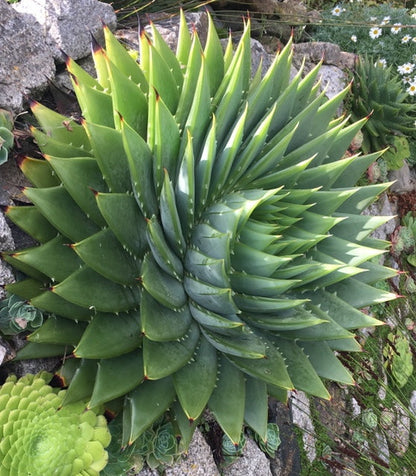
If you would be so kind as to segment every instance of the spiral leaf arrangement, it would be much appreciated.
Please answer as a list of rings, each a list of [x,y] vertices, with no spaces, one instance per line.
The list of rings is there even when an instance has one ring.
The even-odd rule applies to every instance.
[[[281,50],[263,79],[260,70],[251,75],[250,29],[248,22],[234,52],[230,39],[224,53],[211,19],[207,42],[203,49],[196,33],[190,34],[182,14],[176,55],[167,46],[153,25],[152,40],[143,31],[137,64],[105,27],[106,49],[94,44],[93,53],[98,79],[93,79],[68,57],[67,64],[83,114],[81,125],[34,102],[31,108],[42,128],[32,130],[45,159],[26,158],[20,166],[33,185],[24,192],[34,205],[8,208],[7,216],[40,242],[39,246],[4,256],[9,262],[26,273],[29,278],[7,287],[38,308],[56,314],[28,338],[30,342],[19,354],[19,359],[73,353],[75,358],[66,360],[60,374],[69,382],[66,403],[89,397],[91,407],[123,397],[123,443],[132,443],[168,409],[183,441],[189,442],[196,423],[207,405],[231,441],[238,443],[244,422],[265,440],[267,433],[267,396],[285,399],[288,390],[298,389],[323,398],[330,397],[321,379],[350,384],[354,382],[333,351],[359,351],[352,329],[381,323],[358,309],[396,297],[371,285],[396,273],[369,260],[383,253],[387,244],[368,235],[390,218],[362,216],[361,211],[389,186],[384,184],[354,188],[356,181],[379,154],[341,158],[365,119],[349,126],[343,117],[332,119],[347,90],[328,101],[318,86],[319,65],[303,78],[302,70],[290,81],[291,43]]]
[[[353,120],[370,114],[369,120],[365,123],[363,129],[364,135],[363,148],[364,152],[373,152],[389,146],[395,146],[394,137],[398,135],[408,135],[414,131],[414,119],[410,113],[415,110],[415,106],[406,101],[408,95],[403,88],[403,84],[398,76],[392,72],[392,65],[386,68],[373,58],[365,56],[357,59],[352,86],[353,97],[351,107]]]
[[[92,410],[85,411],[85,402],[80,402],[62,407],[65,390],[58,392],[48,385],[52,375],[45,373],[34,375],[27,375],[18,380],[15,376],[10,376],[0,388],[0,470],[1,476],[16,475],[49,476],[53,475],[72,476],[97,476],[107,463],[107,453],[104,449],[110,443],[110,436],[105,418]]]

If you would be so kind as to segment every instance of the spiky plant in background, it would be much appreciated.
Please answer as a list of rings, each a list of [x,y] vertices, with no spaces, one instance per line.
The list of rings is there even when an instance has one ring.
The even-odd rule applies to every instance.
[[[406,100],[408,96],[399,77],[392,70],[392,66],[387,67],[373,58],[365,56],[357,58],[352,87],[353,96],[351,105],[352,119],[356,120],[370,114],[369,120],[363,126],[364,139],[363,144],[363,149],[366,153],[380,150],[387,147],[392,147],[382,158],[392,161],[395,154],[400,155],[403,148],[407,147],[409,155],[401,157],[402,161],[410,155],[408,144],[404,137],[414,132],[414,118],[410,113],[415,110],[415,106]]]
[[[68,59],[67,64],[84,117],[81,125],[34,102],[31,107],[42,128],[32,130],[46,160],[26,158],[20,167],[35,187],[24,189],[33,206],[9,207],[6,215],[42,244],[38,247],[8,254],[5,258],[30,277],[7,288],[43,310],[57,314],[29,337],[30,343],[19,353],[19,359],[72,353],[77,358],[67,359],[60,373],[69,384],[65,404],[89,397],[91,407],[123,397],[123,444],[132,443],[168,409],[186,447],[202,411],[208,407],[232,442],[238,442],[244,422],[265,440],[267,432],[267,396],[272,395],[285,400],[287,391],[295,388],[323,398],[329,397],[322,378],[350,384],[354,381],[332,351],[359,351],[352,329],[381,323],[359,311],[361,307],[395,297],[371,285],[396,273],[368,260],[383,253],[387,243],[368,237],[372,230],[389,219],[359,215],[388,185],[383,184],[354,188],[356,181],[379,154],[341,158],[365,119],[349,126],[343,118],[332,118],[348,90],[327,101],[316,82],[319,66],[302,78],[302,70],[290,82],[291,44],[281,50],[263,80],[258,70],[251,79],[250,29],[248,23],[234,53],[230,40],[224,54],[211,20],[207,42],[203,50],[196,34],[191,37],[182,16],[176,56],[152,26],[153,40],[141,34],[140,65],[135,62],[105,27],[106,49],[93,45],[97,81]]]
[[[48,476],[52,475],[73,476],[97,476],[107,463],[107,453],[104,448],[110,443],[110,436],[105,418],[94,410],[85,411],[85,402],[80,402],[61,408],[65,393],[48,385],[52,375],[44,372],[37,375],[27,375],[18,380],[11,375],[0,388],[0,474],[5,476],[16,475]]]

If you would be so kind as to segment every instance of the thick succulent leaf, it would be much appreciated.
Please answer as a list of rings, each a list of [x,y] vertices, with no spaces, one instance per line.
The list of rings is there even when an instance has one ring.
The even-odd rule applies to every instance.
[[[224,74],[224,62],[222,45],[217,34],[215,26],[210,15],[208,18],[208,31],[206,43],[204,51],[204,55],[207,65],[207,69],[209,76],[210,91],[211,97],[213,97],[221,82]]]
[[[32,298],[30,302],[33,306],[50,313],[54,313],[60,316],[77,321],[88,321],[92,318],[93,311],[69,302],[59,296],[48,290]]]
[[[83,334],[74,352],[77,357],[89,359],[107,359],[119,356],[132,351],[140,347],[142,342],[141,331],[140,314],[136,311],[128,313],[121,313],[117,315],[108,313],[99,313],[94,316]],[[114,331],[115,325],[117,329],[116,334]]]
[[[50,316],[39,329],[29,335],[27,339],[31,342],[46,344],[51,344],[76,345],[84,332],[86,324],[84,323],[76,323],[75,321],[55,316]]]
[[[73,158],[59,158],[46,156],[46,158],[61,180],[64,186],[67,191],[78,205],[86,214],[90,218],[99,226],[105,225],[105,221],[100,213],[91,189],[102,192],[106,192],[107,188],[95,159],[81,157]]]
[[[244,419],[245,399],[245,381],[242,372],[231,364],[224,358],[224,357],[220,357],[218,367],[218,379],[217,384],[208,402],[208,406],[223,430],[235,445],[239,444]]]
[[[351,375],[334,354],[328,345],[324,342],[301,342],[300,344],[304,352],[308,357],[318,375],[323,378],[338,382],[342,384],[353,385],[354,381]]]
[[[148,146],[141,136],[122,119],[121,126],[124,147],[126,151],[132,183],[133,190],[137,201],[144,216],[149,219],[152,215],[157,215],[157,204],[155,191],[152,178],[152,155]]]
[[[141,330],[143,334],[147,339],[158,342],[169,341],[174,341],[183,337],[188,330],[192,322],[190,311],[187,305],[177,310],[170,309],[164,306],[154,299],[145,289],[142,294],[140,307],[141,323]]]
[[[25,188],[25,195],[35,204],[37,208],[50,223],[65,236],[74,241],[78,241],[83,239],[99,230],[98,226],[92,222],[73,200],[66,190],[60,186],[45,188],[40,189],[30,188]]]
[[[78,77],[71,74],[72,84],[78,101],[81,107],[85,119],[90,122],[109,127],[114,127],[113,104],[111,95],[94,86],[90,86],[88,85]]]
[[[144,287],[152,297],[162,305],[173,310],[178,310],[184,306],[187,300],[182,283],[166,273],[160,268],[154,259],[150,254],[146,254],[143,261],[142,268],[142,273],[141,280]]]
[[[178,439],[180,438],[179,445],[179,449],[180,451],[188,449],[192,439],[194,433],[197,427],[200,422],[200,418],[196,420],[191,423],[181,406],[178,400],[175,400],[171,406],[171,411],[173,420],[173,424],[175,429],[175,433]]]
[[[171,377],[153,381],[145,381],[129,394],[126,396],[123,414],[123,446],[131,444],[156,420],[165,412],[175,398],[175,392]]]
[[[46,284],[49,280],[47,276],[30,265],[24,262],[19,256],[20,252],[14,253],[16,252],[1,252],[0,256],[2,260],[6,261],[8,263],[15,268],[23,273],[28,277],[38,281]]]
[[[351,278],[336,284],[328,288],[328,291],[336,293],[336,295],[352,306],[357,309],[361,309],[369,305],[380,303],[395,299],[397,296],[392,293],[372,287],[355,279]]]
[[[110,59],[107,63],[108,68],[113,102],[114,116],[114,121],[118,129],[120,122],[120,114],[134,131],[136,131],[142,137],[146,137],[147,123],[147,103],[146,98],[139,86],[129,78],[124,75],[114,64]]]
[[[286,331],[295,330],[317,325],[327,321],[317,317],[311,313],[302,309],[297,309],[293,310],[287,311],[283,314],[281,313],[266,315],[268,314],[243,314],[242,318],[246,321],[253,327],[275,331]]]
[[[98,206],[108,225],[120,242],[122,246],[127,248],[131,253],[137,256],[141,256],[147,247],[146,230],[146,222],[133,196],[126,193],[97,193],[96,198]],[[125,226],[125,223],[130,223],[135,226]]]
[[[88,267],[83,267],[71,275],[58,285],[52,287],[52,291],[70,302],[87,308],[105,312],[118,312],[125,311],[136,308],[139,304],[140,300],[140,290],[138,286],[127,286],[118,284],[108,280]]]
[[[373,284],[396,276],[399,274],[397,270],[380,265],[376,263],[370,262],[365,262],[359,266],[365,271],[354,278],[367,284]]]
[[[10,294],[15,294],[25,300],[30,300],[36,296],[42,293],[45,289],[45,284],[35,279],[29,278],[12,283],[5,286],[5,288]]]
[[[217,356],[215,350],[202,335],[200,341],[190,362],[184,366],[174,374],[173,379],[177,396],[182,407],[189,421],[194,421],[201,415],[215,387],[217,378]]]
[[[187,130],[186,139],[187,141],[183,156],[181,160],[175,190],[177,208],[182,226],[182,231],[185,237],[188,236],[193,227],[195,211],[195,176],[194,172],[195,162],[192,136],[188,128]]]
[[[219,314],[214,313],[200,306],[196,303],[190,300],[189,306],[192,316],[203,328],[207,328],[217,333],[223,334],[227,335],[233,332],[233,329],[238,329],[243,327],[244,323],[238,319],[237,315],[233,315],[225,317]]]
[[[228,314],[233,314],[239,311],[234,301],[231,288],[223,288],[211,285],[211,284],[198,280],[190,276],[185,276],[184,281],[184,287],[188,296],[199,305],[213,312]]]
[[[153,162],[154,171],[155,187],[159,196],[165,177],[165,169],[168,173],[173,178],[176,174],[176,167],[177,165],[175,160],[179,152],[180,142],[180,134],[178,126],[174,118],[165,104],[159,95],[155,95],[154,116],[154,121],[152,125],[154,130],[154,140],[148,138],[148,142],[153,145],[154,164]]]
[[[73,245],[72,248],[84,263],[106,278],[117,283],[132,286],[136,284],[140,274],[140,267],[141,263],[138,258],[125,250],[110,229],[106,228],[97,233]]]
[[[29,360],[52,357],[68,355],[72,352],[72,346],[56,344],[41,344],[29,342],[23,348],[18,351],[16,356],[14,360],[16,361],[25,360]]]
[[[259,379],[267,383],[289,390],[293,389],[293,384],[286,368],[286,364],[284,358],[278,349],[273,343],[265,339],[266,345],[266,352],[265,358],[259,359],[250,359],[242,358],[228,354],[227,359],[229,360],[241,370],[252,377]]]
[[[146,379],[155,380],[169,376],[181,368],[188,363],[192,356],[198,343],[200,334],[198,324],[192,323],[187,332],[183,337],[174,341],[160,342],[151,341],[144,336],[143,343],[144,372]]]
[[[103,359],[98,362],[98,367],[93,390],[88,406],[90,409],[124,395],[132,390],[140,384],[144,378],[142,352],[134,351],[114,358]]]
[[[93,156],[92,151],[79,147],[77,147],[69,143],[66,143],[59,140],[53,138],[47,134],[36,128],[30,125],[30,131],[33,136],[35,141],[39,147],[42,153],[54,156],[65,157]]]
[[[215,115],[213,114],[211,126],[201,149],[201,154],[197,163],[195,171],[195,187],[196,219],[200,218],[202,211],[206,206],[209,195],[210,184],[213,171],[213,166],[216,155],[216,149],[217,145],[216,136],[216,122]]]
[[[322,289],[311,292],[303,293],[304,296],[309,298],[314,305],[320,305],[321,309],[331,315],[337,323],[346,329],[355,329],[365,327],[369,327],[382,324],[382,322],[354,308],[350,303],[345,301],[335,294]]]
[[[246,381],[245,408],[244,419],[245,423],[265,441],[267,436],[268,408],[268,395],[266,382],[247,376]]]
[[[60,181],[47,161],[42,159],[38,159],[27,157],[25,157],[20,161],[19,166],[26,178],[35,186],[41,188],[45,187],[50,187],[54,186],[59,185]]]
[[[56,236],[58,232],[44,216],[39,211],[35,206],[27,206],[23,207],[13,206],[8,206],[6,209],[6,216],[28,234],[41,243],[47,242]]]
[[[201,329],[205,337],[215,349],[223,353],[247,359],[262,359],[266,358],[266,346],[259,337],[255,334],[246,326],[244,327],[230,329],[229,334],[225,336],[221,334],[213,332],[203,327]]]
[[[56,140],[85,150],[85,151],[89,152],[91,148],[88,138],[82,126],[75,122],[75,120],[62,115],[46,107],[35,101],[31,102],[31,110],[42,127],[44,133]]]
[[[192,41],[191,39],[183,10],[181,8],[180,13],[180,22],[178,40],[176,54],[176,56],[182,68],[187,66],[188,59]]]
[[[123,138],[121,132],[115,129],[96,124],[84,122],[83,125],[90,139],[94,153],[94,155],[103,178],[111,192],[116,193],[118,192],[123,193],[131,190],[132,186],[130,176],[128,172],[128,159],[123,147]]]
[[[74,375],[64,397],[63,404],[65,405],[89,398],[93,390],[95,377],[97,372],[97,362],[94,360],[90,360],[82,359],[80,366],[76,370]]]
[[[345,219],[336,224],[332,231],[338,237],[346,240],[359,242],[366,238],[370,233],[393,218],[392,216],[379,216],[359,215],[335,213],[335,215]]]
[[[152,218],[147,220],[147,239],[154,258],[159,266],[168,274],[179,280],[182,278],[183,272],[183,268],[182,263],[178,256],[172,251],[165,237],[163,230],[156,217],[154,215]]]
[[[199,280],[221,288],[230,288],[230,283],[229,278],[227,274],[224,259],[220,259],[212,258],[197,250],[198,249],[188,248],[185,258],[185,267],[186,271]]]
[[[271,313],[283,310],[294,308],[308,301],[304,299],[294,299],[293,297],[283,298],[271,298],[262,296],[258,296],[239,294],[235,294],[234,300],[240,310],[244,312],[264,313]]]
[[[185,240],[182,231],[181,223],[175,199],[175,193],[167,171],[165,174],[164,181],[160,197],[160,209],[161,223],[165,233],[166,238],[174,251],[180,256],[183,256],[185,245]]]
[[[363,187],[356,187],[353,194],[336,210],[341,213],[354,214],[359,214],[366,208],[374,202],[378,196],[385,191],[391,186],[393,182],[388,183],[370,185]],[[345,189],[339,189],[341,191]]]
[[[284,356],[290,377],[295,387],[296,388],[304,391],[311,395],[326,399],[330,399],[330,395],[323,384],[309,360],[297,343],[276,337],[273,338],[273,342]]]

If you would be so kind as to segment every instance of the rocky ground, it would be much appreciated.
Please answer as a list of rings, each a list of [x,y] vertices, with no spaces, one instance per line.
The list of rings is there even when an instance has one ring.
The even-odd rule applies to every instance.
[[[282,442],[274,460],[267,457],[250,438],[241,456],[229,467],[219,469],[222,460],[219,448],[218,429],[197,431],[188,453],[173,467],[166,470],[167,475],[225,475],[287,476],[332,474],[337,475],[361,474],[356,462],[365,454],[370,461],[369,468],[373,468],[374,474],[396,474],[387,471],[392,458],[403,456],[416,437],[415,421],[416,409],[416,390],[411,393],[410,404],[405,408],[399,403],[386,403],[384,410],[392,423],[379,433],[367,434],[362,443],[352,443],[354,423],[362,418],[366,411],[365,404],[357,400],[355,391],[332,384],[330,389],[333,399],[328,402],[309,399],[301,392],[293,393],[287,406],[274,401],[270,401],[270,421],[278,424]],[[102,19],[115,29],[117,17],[107,4],[84,0],[53,0],[45,3],[56,6],[43,17],[38,14],[39,0],[22,0],[15,10],[4,0],[0,0],[0,49],[3,53],[0,62],[0,107],[10,109],[16,114],[15,147],[8,161],[0,167],[0,205],[4,207],[25,201],[20,189],[27,185],[17,165],[20,155],[37,154],[37,150],[27,131],[31,118],[27,110],[27,96],[39,98],[62,113],[77,115],[77,110],[62,63],[61,49],[90,69],[89,37],[75,28],[89,18],[88,29],[98,36]],[[378,237],[389,240],[399,224],[399,217],[416,208],[416,172],[406,164],[402,169],[390,173],[389,179],[397,181],[388,192],[367,212],[395,217],[377,231]],[[327,95],[331,96],[343,88],[347,80],[346,70],[353,68],[353,55],[342,53],[337,45],[308,43],[295,46],[295,67],[305,56],[309,69],[323,57],[322,84],[328,84]],[[25,373],[39,370],[39,363],[7,364],[20,344],[20,340],[8,341],[0,339],[0,379],[10,372]],[[9,223],[0,212],[0,251],[28,246],[30,240]],[[137,25],[133,23],[128,29],[120,28],[116,34],[133,49],[137,42]],[[252,40],[254,67],[263,56],[265,69],[271,57],[260,42]],[[203,40],[207,27],[205,13],[193,13],[187,18],[197,29]],[[168,20],[161,23],[160,31],[169,41],[174,42],[177,35],[177,21]],[[4,285],[15,280],[11,270],[5,263],[0,261],[0,284]],[[379,402],[386,401],[382,393],[385,379],[381,378],[379,388]],[[40,365],[51,370],[56,362],[46,359]],[[142,470],[141,475],[156,475],[156,471]],[[41,36],[47,24],[51,35]],[[395,325],[396,315],[386,316]],[[400,268],[400,263],[393,260],[391,265]],[[35,23],[34,14],[41,25]]]

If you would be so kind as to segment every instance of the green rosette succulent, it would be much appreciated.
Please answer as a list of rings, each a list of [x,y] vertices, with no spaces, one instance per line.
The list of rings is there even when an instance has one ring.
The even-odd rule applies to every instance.
[[[138,64],[105,28],[106,49],[94,44],[93,53],[98,79],[92,78],[68,57],[67,64],[84,117],[80,124],[35,102],[31,108],[41,127],[32,129],[45,159],[25,158],[20,167],[34,186],[23,191],[33,206],[9,207],[6,215],[38,241],[40,246],[4,255],[6,260],[27,274],[27,279],[7,287],[40,309],[56,314],[27,338],[31,342],[17,355],[20,359],[74,353],[59,372],[69,384],[65,403],[88,397],[90,407],[123,398],[123,445],[130,444],[168,410],[183,442],[189,443],[195,424],[207,406],[232,442],[238,442],[244,422],[265,440],[267,436],[267,399],[270,394],[285,401],[287,391],[296,388],[323,398],[330,398],[323,381],[328,379],[350,385],[354,381],[333,352],[361,350],[352,330],[381,323],[359,310],[365,306],[394,298],[393,294],[373,288],[372,284],[396,273],[369,260],[385,252],[387,243],[369,237],[371,232],[390,218],[360,215],[389,184],[354,187],[359,177],[380,153],[341,158],[365,119],[349,126],[345,117],[333,118],[348,89],[329,100],[318,90],[319,65],[304,77],[302,70],[290,80],[292,48],[290,43],[278,53],[267,74],[251,73],[250,29],[248,22],[235,51],[230,38],[224,53],[211,19],[206,45],[202,47],[196,33],[190,34],[182,14],[176,54],[170,50],[153,25],[151,38],[142,32]]]
[[[8,111],[0,108],[0,166],[8,160],[8,155],[9,151],[13,146],[14,140],[13,131],[13,118],[12,114]]]
[[[387,67],[370,57],[365,56],[357,58],[354,74],[354,80],[352,84],[352,92],[351,113],[354,120],[370,115],[368,120],[363,127],[364,138],[362,146],[365,153],[374,152],[383,148],[392,147],[383,157],[388,163],[392,163],[392,168],[401,168],[393,164],[399,160],[395,155],[400,157],[401,162],[410,155],[403,156],[404,149],[409,148],[405,138],[396,136],[405,136],[414,132],[414,119],[411,112],[415,110],[415,106],[406,100],[408,96],[399,77],[392,70],[392,66]]]
[[[29,304],[15,295],[11,295],[0,301],[0,332],[6,335],[10,335],[17,334],[24,331],[34,331],[43,324],[43,315],[40,310]]]
[[[47,384],[53,375],[45,373],[34,375],[27,375],[18,380],[15,376],[10,376],[0,389],[0,476],[14,476],[28,475],[35,476],[97,476],[107,463],[107,453],[104,448],[110,443],[110,436],[105,418],[92,410],[85,411],[85,402],[80,402],[62,407],[65,394],[65,390],[58,391]]]

